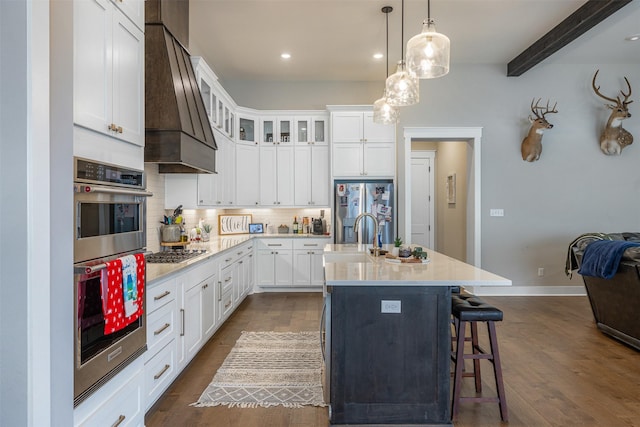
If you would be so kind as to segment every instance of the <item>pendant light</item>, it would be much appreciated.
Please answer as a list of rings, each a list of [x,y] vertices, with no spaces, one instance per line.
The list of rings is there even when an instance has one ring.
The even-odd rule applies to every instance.
[[[449,71],[450,47],[450,41],[448,37],[436,31],[434,22],[430,16],[430,0],[428,0],[428,14],[427,18],[423,23],[423,29],[421,33],[411,38],[407,44],[407,56],[406,60],[408,69],[419,78],[436,78],[446,75]]]
[[[383,97],[375,101],[373,105],[373,122],[379,124],[396,124],[400,113],[397,108],[392,106],[387,103],[386,88],[385,86]],[[384,6],[381,10],[386,16],[386,76],[388,79],[388,14],[394,9],[390,6]]]
[[[397,107],[413,105],[419,102],[419,92],[418,79],[410,72],[406,69],[404,61],[401,59],[398,63],[397,72],[387,78],[386,83],[387,104]],[[402,0],[402,15],[401,48],[401,58],[404,58],[404,0]]]

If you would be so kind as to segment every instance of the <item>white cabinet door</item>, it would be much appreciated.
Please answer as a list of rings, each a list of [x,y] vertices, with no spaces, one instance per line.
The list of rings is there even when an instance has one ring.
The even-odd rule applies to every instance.
[[[111,53],[112,55],[112,16],[113,12],[112,4],[107,0],[74,1],[74,53],[74,123],[107,135],[113,135],[107,127],[111,124],[113,83]]]
[[[277,198],[279,206],[294,206],[294,147],[291,145],[287,146],[279,145],[277,148],[277,166],[276,170],[277,174]]]
[[[174,209],[179,205],[183,205],[183,209],[197,209],[201,201],[198,200],[198,194],[200,183],[198,178],[210,175],[198,174],[165,174],[165,209]]]
[[[359,143],[334,143],[332,152],[333,162],[333,175],[337,177],[360,177],[363,173],[363,156],[362,143],[358,142]]]
[[[260,155],[260,204],[265,207],[293,206],[294,202],[294,147],[291,145],[286,146],[269,144],[264,144],[259,147]]]
[[[328,145],[314,145],[312,149],[312,154],[311,158],[312,162],[311,173],[311,185],[312,205],[315,207],[328,207],[329,205],[330,192],[329,151]]]
[[[102,134],[141,146],[144,146],[144,35],[123,13],[107,0],[74,1],[74,123]]]
[[[217,283],[217,275],[212,275],[201,284],[200,286],[202,290],[202,321],[203,335],[204,339],[210,337],[214,332],[216,325],[215,300],[215,291]]]
[[[363,138],[363,112],[337,112],[332,114],[332,142],[343,142],[347,143],[354,142],[361,142]]]
[[[236,157],[235,153],[236,145],[230,140],[225,138],[223,141],[224,151],[223,161],[217,164],[221,165],[224,161],[222,180],[221,184],[222,186],[221,192],[222,196],[222,203],[228,206],[235,206],[235,159]]]
[[[302,145],[300,146],[296,146],[294,152],[295,163],[294,168],[295,173],[294,186],[295,195],[294,196],[294,204],[297,206],[308,206],[312,204],[312,147],[309,145]]]
[[[265,207],[273,206],[273,207],[277,206],[277,160],[276,145],[262,145],[259,147],[260,165],[260,169],[259,173],[260,179],[259,185],[260,191],[260,204]]]
[[[254,207],[260,203],[260,189],[256,177],[260,168],[259,146],[255,145],[248,145],[238,144],[236,147],[236,204],[240,206],[250,206]]]
[[[219,175],[213,174],[197,174],[195,177],[197,181],[197,202],[198,206],[220,206],[222,203],[221,199],[218,195],[219,181]],[[216,154],[217,158],[220,154]],[[174,189],[179,191],[179,188]]]
[[[309,279],[310,277],[309,285],[316,287],[320,287],[324,286],[325,278],[324,274],[323,255],[323,250],[315,250],[311,251],[310,258],[310,272]]]
[[[198,174],[198,206],[204,206],[220,207],[223,206],[233,206],[235,199],[235,144],[227,138],[217,133],[216,141],[218,148],[216,155],[216,170],[217,174]]]
[[[395,173],[395,144],[391,143],[364,143],[364,152],[363,156],[364,160],[363,174],[369,177],[393,177]]]
[[[329,147],[325,145],[305,145],[295,147],[295,179],[294,185],[295,193],[294,202],[296,206],[306,207],[311,206],[329,206]]]
[[[274,286],[275,270],[275,250],[271,249],[261,249],[257,251],[257,269],[258,273],[256,279],[256,284],[259,286]]]
[[[309,286],[310,282],[311,266],[311,257],[310,255],[311,251],[305,250],[295,250],[294,253],[293,278],[293,285],[297,287],[304,287]]]
[[[293,283],[293,251],[289,249],[277,249],[274,260],[275,262],[275,271],[274,284],[277,286],[291,286]]]
[[[363,138],[365,142],[394,142],[396,138],[395,131],[395,125],[382,125],[373,122],[373,112],[363,112]]]
[[[116,137],[137,145],[144,146],[145,127],[144,120],[144,93],[145,89],[144,78],[144,34],[118,10],[114,14],[113,37],[113,123],[117,125]]]
[[[203,302],[202,304],[203,295],[201,287],[197,285],[187,290],[184,295],[184,341],[186,353],[186,362],[190,361],[200,348],[203,342],[202,310]]]

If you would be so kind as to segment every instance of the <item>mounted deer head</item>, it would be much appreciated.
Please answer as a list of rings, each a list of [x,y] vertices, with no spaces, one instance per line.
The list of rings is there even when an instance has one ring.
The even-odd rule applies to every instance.
[[[531,103],[531,110],[534,116],[529,116],[529,120],[531,121],[531,126],[527,135],[524,139],[521,145],[521,151],[523,160],[530,162],[537,161],[541,155],[542,149],[542,138],[544,130],[553,128],[553,124],[549,123],[546,118],[546,114],[559,112],[556,110],[557,102],[554,104],[553,108],[549,109],[549,100],[545,107],[537,106],[541,99],[540,97],[534,106],[535,97]]]
[[[629,132],[622,128],[622,121],[632,116],[628,111],[628,105],[634,101],[628,100],[631,95],[632,91],[628,78],[624,77],[628,88],[628,94],[621,90],[619,96],[612,98],[603,95],[600,91],[600,87],[596,85],[596,78],[599,70],[597,70],[593,78],[592,85],[596,95],[612,103],[605,105],[612,110],[607,123],[600,137],[600,147],[603,153],[607,155],[620,154],[622,149],[633,142],[633,137]],[[621,99],[620,95],[625,98]]]

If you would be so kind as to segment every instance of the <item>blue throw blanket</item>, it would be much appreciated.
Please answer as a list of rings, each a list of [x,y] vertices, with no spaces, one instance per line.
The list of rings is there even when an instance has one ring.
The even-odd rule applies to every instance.
[[[640,243],[620,240],[602,240],[600,241],[595,241],[587,245],[585,249],[580,268],[578,273],[585,276],[591,276],[609,279],[613,278],[617,271],[621,259],[624,252],[627,248],[640,246]]]

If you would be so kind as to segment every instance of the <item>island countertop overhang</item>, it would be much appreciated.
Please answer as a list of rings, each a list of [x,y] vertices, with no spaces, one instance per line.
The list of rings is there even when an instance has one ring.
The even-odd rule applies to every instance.
[[[376,257],[367,255],[372,245],[340,244],[327,244],[324,249],[325,286],[478,286],[511,286],[511,280],[505,278],[429,249],[427,250],[430,261],[425,264],[393,264],[386,261],[384,256]],[[392,245],[383,245],[382,249],[391,250]]]

